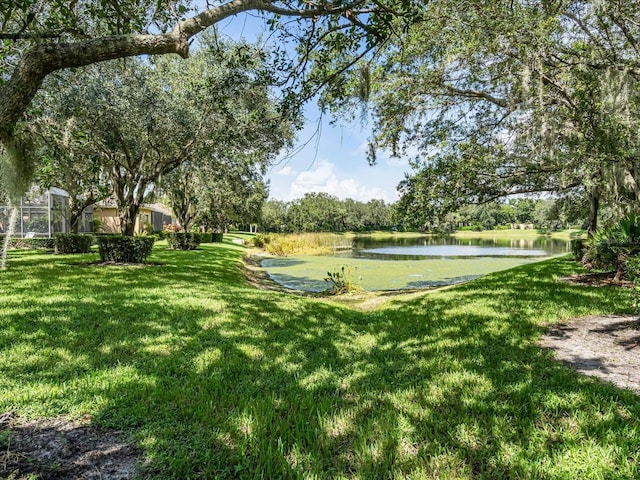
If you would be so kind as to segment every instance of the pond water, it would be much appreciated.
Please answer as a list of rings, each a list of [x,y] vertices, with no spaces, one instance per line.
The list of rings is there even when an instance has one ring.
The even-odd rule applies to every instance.
[[[338,252],[329,256],[306,256],[266,259],[262,264],[272,278],[285,287],[309,291],[323,291],[330,285],[324,280],[328,272],[340,271],[344,265],[358,285],[368,291],[432,287],[452,284],[470,280],[486,274],[566,253],[569,248],[567,241],[545,237],[521,238],[510,237],[496,238],[416,237],[411,238],[395,237],[376,239],[364,236],[355,238],[351,250]]]
[[[353,244],[353,249],[348,252],[344,252],[338,255],[356,258],[368,258],[384,260],[403,260],[439,257],[541,257],[562,254],[568,251],[567,241],[545,237],[523,238],[458,238],[450,236],[430,236],[428,237],[403,238],[373,239],[369,237],[355,237]]]

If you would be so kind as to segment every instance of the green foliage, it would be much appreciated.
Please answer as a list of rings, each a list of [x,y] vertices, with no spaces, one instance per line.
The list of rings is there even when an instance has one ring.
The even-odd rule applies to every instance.
[[[201,242],[201,233],[183,232],[167,232],[165,237],[167,241],[169,248],[173,249],[182,250],[193,250],[197,248]]]
[[[215,232],[211,233],[211,241],[214,242],[219,243],[223,241],[224,233],[222,232]]]
[[[99,250],[100,258],[102,262],[130,263],[143,263],[152,252],[153,246],[155,239],[153,236],[137,236],[105,235],[96,237]]]
[[[571,239],[570,244],[571,251],[576,261],[581,261],[585,253],[587,246],[587,240],[583,238],[574,238],[576,239]]]
[[[18,204],[20,198],[28,192],[32,182],[37,163],[37,156],[35,152],[32,137],[29,133],[21,130],[13,144],[6,146],[6,150],[0,146],[0,190],[2,190],[4,196],[8,197],[13,204]]]
[[[367,202],[360,202],[350,199],[341,200],[331,195],[324,193],[308,193],[301,199],[290,202],[271,200],[264,204],[260,225],[262,230],[275,233],[292,232],[296,233],[305,232],[360,232],[376,230],[390,230],[394,225],[392,218],[392,208],[382,200],[371,200]]]
[[[65,254],[81,254],[88,253],[94,242],[94,237],[91,235],[67,233],[57,233],[53,235],[54,248],[56,253]]]
[[[327,272],[327,277],[323,280],[331,284],[327,291],[333,295],[339,295],[353,293],[361,291],[360,286],[355,282],[352,266],[344,265],[337,271],[331,272]]]
[[[10,240],[9,248],[32,249],[54,250],[54,239],[52,238],[37,237],[33,238],[15,238],[15,237]],[[4,245],[5,237],[4,235],[0,235],[0,245]]]
[[[259,248],[265,248],[266,245],[270,243],[274,236],[270,234],[256,234],[252,241],[254,245],[255,246]]]
[[[632,305],[636,314],[640,314],[640,256],[633,256],[628,258],[626,264],[626,272],[628,280],[632,282],[631,295]]]
[[[370,63],[371,72],[368,112],[373,124],[370,150],[384,149],[399,158],[412,153],[414,173],[400,184],[402,210],[414,225],[421,227],[467,204],[476,204],[517,194],[550,192],[586,207],[591,232],[595,229],[599,205],[615,208],[618,215],[639,208],[635,186],[640,182],[638,157],[640,118],[640,78],[634,73],[639,58],[634,39],[640,35],[639,15],[629,2],[465,2],[420,2],[424,7],[414,23],[389,41]],[[360,97],[354,72],[343,82],[344,95],[331,100],[337,109]],[[532,213],[541,227],[558,228],[547,217],[558,213],[541,210]]]
[[[209,243],[213,242],[213,234],[210,232],[192,232],[199,237],[199,243]]]
[[[260,47],[242,42],[235,44],[222,42],[219,38],[210,36],[201,39],[201,49],[186,62],[191,77],[185,85],[185,62],[178,59],[157,59],[156,66],[168,79],[161,79],[163,84],[170,84],[172,89],[185,90],[184,103],[197,112],[202,131],[196,133],[197,144],[189,150],[186,160],[162,180],[162,190],[182,227],[189,231],[193,225],[203,226],[206,230],[224,230],[232,223],[240,224],[257,222],[262,206],[268,195],[268,189],[262,177],[268,164],[282,148],[290,145],[298,124],[295,120],[283,114],[279,104],[269,92],[270,73],[268,59]]]
[[[604,270],[608,271],[613,270],[616,274],[616,279],[620,280],[625,276],[627,260],[631,257],[640,255],[640,216],[628,215],[609,226],[598,230],[587,243],[587,250],[583,260],[587,268]]]

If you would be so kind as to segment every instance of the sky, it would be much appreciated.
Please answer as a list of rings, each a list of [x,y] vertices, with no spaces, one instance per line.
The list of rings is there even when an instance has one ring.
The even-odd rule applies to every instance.
[[[384,152],[378,152],[376,166],[369,166],[366,158],[367,142],[371,132],[360,122],[339,126],[331,124],[331,118],[326,115],[322,116],[316,104],[310,103],[305,108],[304,114],[306,121],[303,130],[298,133],[297,141],[292,149],[293,154],[282,152],[274,164],[269,170],[266,177],[270,184],[270,198],[287,201],[303,197],[306,193],[317,192],[325,192],[342,199],[349,198],[365,202],[372,199],[381,199],[388,203],[398,200],[397,185],[410,170],[407,160],[392,158]],[[249,41],[254,41],[267,31],[265,21],[251,14],[243,14],[224,21],[217,25],[219,33],[237,41],[243,37]]]
[[[306,126],[298,136],[295,154],[289,155],[282,154],[269,171],[267,177],[270,182],[270,197],[287,201],[303,197],[305,193],[318,192],[325,192],[342,199],[349,198],[365,202],[372,199],[381,199],[388,203],[395,202],[398,198],[396,186],[404,177],[404,172],[410,170],[407,162],[401,159],[391,158],[383,153],[379,154],[377,164],[373,166],[369,165],[366,158],[368,131],[360,125],[332,126],[327,116],[321,116],[316,106],[311,104],[305,110]]]

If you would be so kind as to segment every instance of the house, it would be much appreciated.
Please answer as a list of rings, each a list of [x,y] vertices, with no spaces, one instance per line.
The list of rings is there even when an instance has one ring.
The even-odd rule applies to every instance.
[[[13,237],[21,238],[50,237],[55,233],[66,233],[70,231],[69,218],[69,195],[63,190],[56,188],[52,188],[44,192],[34,187],[22,198],[18,207],[18,218]],[[0,235],[6,234],[9,228],[9,223],[12,207],[5,205],[0,207]]]
[[[158,202],[153,204],[144,204],[140,209],[136,220],[134,232],[138,234],[145,232],[162,231],[165,225],[175,224],[171,210]],[[120,233],[120,219],[118,215],[116,206],[114,201],[110,199],[94,205],[93,214],[94,223],[97,227],[97,233]]]
[[[51,237],[56,233],[70,233],[69,194],[65,191],[56,187],[42,192],[34,186],[20,201],[17,224],[13,236],[17,238]],[[79,233],[92,233],[95,226],[100,226],[95,233],[120,233],[120,223],[115,204],[112,200],[86,208],[79,222]],[[157,203],[141,207],[136,223],[135,233],[143,233],[145,225],[153,231],[163,230],[163,226],[175,223],[171,210],[161,204]],[[12,207],[8,205],[0,206],[0,236],[7,234]]]

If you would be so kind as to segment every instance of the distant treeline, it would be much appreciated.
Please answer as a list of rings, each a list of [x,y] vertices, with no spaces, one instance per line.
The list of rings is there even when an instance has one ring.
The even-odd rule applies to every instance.
[[[581,205],[555,199],[540,199],[522,198],[503,201],[494,201],[479,205],[468,205],[448,214],[444,218],[425,223],[418,222],[402,214],[397,204],[387,204],[382,200],[371,200],[365,203],[350,199],[342,200],[325,193],[308,193],[304,198],[288,202],[273,200],[265,202],[263,206],[259,231],[266,232],[295,233],[300,232],[361,232],[377,230],[406,230],[440,232],[450,232],[458,230],[480,230],[522,228],[530,228],[556,230],[572,227],[577,228],[583,227],[586,221],[586,211]]]
[[[357,232],[377,230],[389,230],[395,226],[392,217],[392,206],[381,200],[371,200],[365,203],[349,199],[342,200],[325,193],[309,193],[300,199],[289,202],[270,200],[263,205],[260,230],[266,232],[345,232],[350,231]]]

